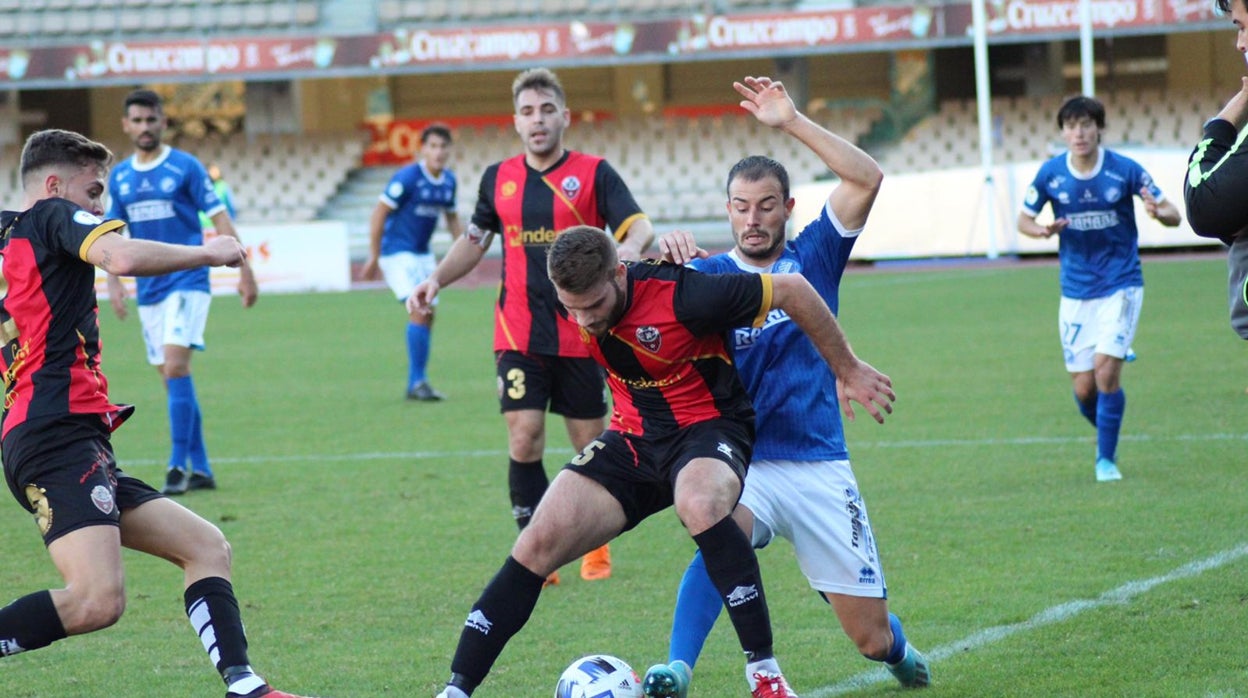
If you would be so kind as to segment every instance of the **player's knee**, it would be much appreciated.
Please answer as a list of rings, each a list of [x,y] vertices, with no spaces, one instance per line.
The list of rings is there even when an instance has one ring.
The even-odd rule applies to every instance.
[[[866,632],[856,633],[850,635],[858,650],[864,657],[876,661],[883,661],[890,653],[892,642],[892,633],[885,627],[882,632],[874,630]]]
[[[120,584],[93,584],[76,592],[71,590],[67,603],[58,606],[62,624],[67,634],[72,635],[87,633],[110,627],[120,619],[124,612],[126,604],[124,586]]]

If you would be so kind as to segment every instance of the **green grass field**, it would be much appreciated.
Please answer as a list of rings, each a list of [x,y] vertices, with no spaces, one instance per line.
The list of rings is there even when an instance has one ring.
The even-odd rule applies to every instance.
[[[859,354],[892,377],[898,394],[895,414],[881,427],[862,414],[847,430],[855,466],[877,532],[894,610],[905,620],[909,638],[933,659],[934,696],[1248,696],[1243,640],[1248,620],[1248,480],[1244,478],[1248,373],[1243,344],[1226,327],[1224,259],[1212,256],[1194,260],[1147,259],[1145,310],[1135,345],[1141,359],[1124,370],[1128,406],[1119,458],[1123,482],[1093,482],[1094,432],[1076,412],[1056,339],[1057,269],[1045,263],[851,272],[844,283],[841,320]],[[404,401],[403,312],[384,292],[265,297],[247,312],[232,298],[218,299],[195,373],[220,489],[180,500],[223,528],[235,548],[235,579],[257,669],[283,690],[329,698],[432,696],[440,689],[468,606],[505,557],[515,533],[506,492],[505,428],[497,412],[491,352],[491,289],[444,291],[435,337],[432,376],[450,400],[437,405]],[[669,510],[614,543],[615,571],[612,580],[586,584],[569,565],[562,585],[546,591],[527,628],[512,641],[477,696],[549,697],[562,668],[583,653],[619,654],[640,671],[664,657],[674,590],[694,546]],[[0,661],[0,695],[12,698],[99,698],[115,696],[220,696],[223,689],[182,611],[180,572],[167,563],[127,554],[128,610],[118,626]],[[893,695],[901,690],[855,651],[797,570],[786,542],[760,552],[781,663],[802,698]],[[159,484],[167,442],[163,390],[154,370],[144,364],[136,321],[119,322],[104,308],[105,365],[115,399],[140,405],[138,414],[114,438],[120,463],[128,471]],[[11,502],[0,508],[0,596],[5,600],[61,584],[26,513]],[[721,622],[710,638],[690,694],[699,698],[745,696],[742,659],[729,623]],[[561,423],[552,420],[547,465],[551,473],[570,454]]]

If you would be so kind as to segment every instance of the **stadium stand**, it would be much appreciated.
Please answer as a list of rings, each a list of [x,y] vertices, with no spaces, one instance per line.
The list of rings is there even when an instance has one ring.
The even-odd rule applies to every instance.
[[[46,0],[42,2],[23,2],[19,0],[0,0],[0,36],[15,39],[34,37],[40,40],[60,41],[83,37],[103,38],[125,34],[152,36],[243,32],[260,34],[296,31],[317,25],[322,15],[322,0]]]

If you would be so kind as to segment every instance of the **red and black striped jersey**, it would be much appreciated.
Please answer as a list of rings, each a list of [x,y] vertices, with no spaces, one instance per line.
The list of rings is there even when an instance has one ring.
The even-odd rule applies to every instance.
[[[549,247],[559,232],[575,225],[588,225],[611,230],[621,240],[633,222],[644,215],[620,175],[602,158],[568,150],[556,164],[541,173],[527,165],[523,154],[488,167],[482,178],[472,223],[481,229],[500,233],[503,247],[502,281],[496,305],[494,349],[570,357],[587,357],[586,350],[574,328],[559,320],[562,311],[546,273],[546,258]]]
[[[120,220],[103,220],[64,199],[44,199],[25,212],[0,212],[0,265],[4,286],[0,307],[0,362],[5,384],[2,436],[21,423],[74,414],[95,414],[116,416],[115,427],[132,409],[112,404],[108,398],[107,381],[100,367],[101,352],[95,284],[95,267],[86,261],[87,250],[101,236],[125,227]]]
[[[753,422],[755,410],[733,364],[729,334],[736,328],[762,325],[772,304],[772,279],[770,274],[705,274],[664,262],[628,263],[626,308],[621,318],[607,334],[597,338],[577,328],[591,355],[606,369],[613,400],[612,429],[637,436],[663,437],[691,424],[722,418]]]

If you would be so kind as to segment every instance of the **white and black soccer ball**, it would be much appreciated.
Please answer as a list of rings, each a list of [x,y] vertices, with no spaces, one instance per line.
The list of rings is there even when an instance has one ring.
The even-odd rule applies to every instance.
[[[625,662],[617,657],[603,654],[595,654],[583,657],[572,663],[562,674],[555,689],[554,698],[643,698],[641,682],[634,670]]]

